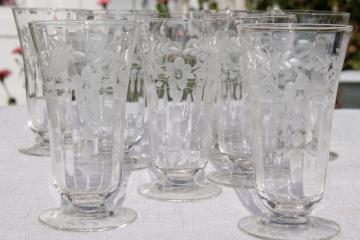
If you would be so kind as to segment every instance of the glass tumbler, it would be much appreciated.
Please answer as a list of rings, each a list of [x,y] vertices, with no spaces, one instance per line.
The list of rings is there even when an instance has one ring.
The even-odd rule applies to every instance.
[[[213,50],[221,49],[223,43],[225,43],[224,39],[226,36],[226,32],[228,28],[230,16],[227,11],[220,11],[198,10],[190,10],[189,14],[190,18],[204,21],[204,37],[208,43],[214,42]],[[218,116],[217,117],[219,104],[218,98],[219,84],[216,80],[216,86],[214,102],[212,109],[212,115],[211,117],[212,121],[211,125],[212,131],[212,140],[211,147],[209,155],[210,160],[214,154],[218,154],[217,142]],[[215,54],[219,57],[221,52],[215,50]],[[223,162],[220,163],[223,164]]]
[[[228,28],[224,33],[220,47],[222,50],[219,57],[221,60],[221,76],[218,82],[219,86],[218,89],[216,114],[217,124],[217,149],[211,155],[211,159],[214,164],[219,166],[216,170],[209,173],[206,177],[213,182],[227,186],[241,188],[254,188],[254,175],[252,155],[252,137],[253,137],[251,116],[250,114],[251,108],[248,102],[248,95],[246,87],[246,78],[244,75],[244,62],[246,58],[245,51],[240,41],[240,37],[239,26],[246,23],[287,22],[296,22],[295,16],[291,15],[276,13],[258,13],[242,11],[233,11],[229,13],[230,23]],[[210,23],[210,20],[205,21]]]
[[[80,12],[85,12],[88,10],[70,9],[35,8],[28,8],[16,7],[12,9],[16,24],[24,60],[26,96],[28,117],[28,126],[36,136],[34,145],[32,146],[18,149],[20,152],[25,154],[39,156],[49,156],[49,146],[48,123],[45,100],[43,94],[43,84],[35,51],[28,24],[30,21],[45,20],[75,20]]]
[[[96,10],[94,11],[81,13],[83,19],[91,19],[100,20],[111,19],[115,20],[120,19],[127,20],[125,19],[137,21],[139,26],[139,37],[135,45],[135,51],[131,69],[128,88],[126,113],[125,117],[126,121],[125,138],[125,149],[124,168],[135,170],[146,168],[151,164],[147,157],[142,151],[141,155],[137,152],[132,151],[132,148],[140,142],[144,133],[145,118],[144,118],[146,107],[145,85],[144,80],[145,76],[143,59],[140,50],[140,44],[145,40],[145,31],[144,24],[152,17],[156,17],[156,12],[149,10]]]
[[[100,231],[126,225],[136,219],[136,213],[130,209],[117,207],[117,202],[120,191],[124,147],[125,111],[128,82],[134,49],[134,43],[137,37],[136,23],[131,21],[122,21],[65,21],[31,22],[30,26],[38,57],[44,82],[44,95],[46,100],[49,119],[49,131],[51,150],[51,167],[53,181],[66,204],[59,208],[43,211],[40,216],[40,221],[54,228],[75,231]]]
[[[309,11],[303,10],[280,10],[279,12],[296,16],[297,20],[297,23],[316,24],[342,24],[344,25],[349,24],[350,17],[350,13],[343,12],[321,11],[307,10]],[[330,156],[329,160],[336,160],[338,157],[338,153],[335,152],[330,150],[329,154]]]
[[[326,172],[329,155],[330,133],[332,118],[339,79],[339,72],[341,71],[352,28],[348,25],[310,24],[256,24],[241,26],[241,38],[246,50],[247,59],[246,64],[246,78],[254,132],[253,136],[253,150],[256,186],[257,193],[271,214],[247,217],[240,220],[238,225],[240,229],[249,234],[268,239],[288,239],[301,240],[328,239],[338,234],[341,227],[333,221],[327,220],[309,215],[314,205],[320,201],[324,192]]]
[[[208,44],[204,38],[204,26],[202,20],[191,19],[186,16],[177,16],[170,18],[151,19],[149,23],[148,38],[148,45],[144,52],[146,65],[147,81],[147,99],[149,114],[150,150],[150,158],[154,167],[160,174],[162,178],[155,182],[148,183],[139,187],[139,193],[150,198],[167,201],[191,201],[200,200],[216,196],[222,192],[221,188],[206,182],[197,177],[207,164],[211,141],[211,116],[215,87],[216,66]]]

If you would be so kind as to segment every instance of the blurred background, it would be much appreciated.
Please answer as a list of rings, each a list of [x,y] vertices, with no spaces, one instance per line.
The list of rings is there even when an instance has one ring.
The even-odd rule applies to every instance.
[[[147,9],[156,10],[159,12],[187,12],[191,10],[212,9],[212,10],[229,9],[265,10],[272,9],[318,10],[331,11],[343,11],[351,13],[351,23],[354,27],[352,36],[344,66],[339,89],[337,103],[337,108],[360,108],[360,34],[359,30],[360,22],[360,0],[0,0],[0,90],[0,106],[25,104],[25,81],[21,51],[14,21],[11,10],[12,6],[35,7],[77,8],[92,9]]]

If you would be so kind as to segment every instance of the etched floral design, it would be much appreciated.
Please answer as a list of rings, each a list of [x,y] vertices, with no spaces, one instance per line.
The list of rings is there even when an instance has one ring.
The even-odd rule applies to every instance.
[[[192,68],[189,63],[187,65],[182,57],[176,57],[174,61],[175,62],[169,62],[166,64],[166,68],[169,78],[168,77],[168,82],[170,90],[171,97],[177,100],[178,100],[182,99],[183,91],[186,87],[189,79],[193,78],[192,69]]]
[[[169,62],[166,67],[169,74],[169,82],[170,88],[172,88],[176,87],[180,90],[183,90],[187,85],[187,81],[188,79],[193,77],[193,75],[191,72],[191,68],[190,64],[185,64],[184,59],[180,57],[177,57],[174,62]]]
[[[204,80],[205,78],[206,80],[207,75],[207,71],[209,70],[205,64],[202,64],[197,62],[194,66],[194,72],[196,79],[198,79],[200,81]]]

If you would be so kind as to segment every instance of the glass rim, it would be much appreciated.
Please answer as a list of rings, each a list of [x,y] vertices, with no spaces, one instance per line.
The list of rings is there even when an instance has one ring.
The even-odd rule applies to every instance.
[[[94,11],[89,9],[70,8],[63,8],[45,7],[25,7],[16,6],[12,7],[12,9],[13,12],[20,10],[23,11],[50,11],[57,12],[64,11],[62,12],[71,11],[83,12],[90,11]]]
[[[191,9],[189,12],[189,14],[193,13],[202,14],[229,14],[230,12],[231,11],[227,9],[225,10],[207,10],[209,9],[205,10],[197,10]]]
[[[231,19],[230,16],[225,17],[217,16],[212,16],[208,18],[204,18],[203,21],[208,22],[216,22],[229,21]]]
[[[57,20],[55,21],[51,20],[47,20],[33,21],[29,22],[29,26],[34,27],[44,27],[51,26],[68,27],[72,26],[77,27],[75,26],[94,25],[98,26],[102,25],[109,26],[109,25],[114,26],[112,25],[116,26],[119,22],[124,22],[136,25],[138,23],[136,20],[120,19],[97,19],[95,20]]]
[[[266,30],[275,31],[315,31],[320,32],[324,31],[341,32],[351,32],[353,28],[351,25],[339,24],[317,24],[295,23],[250,23],[248,24],[243,24],[240,26],[241,30],[248,31]]]
[[[236,19],[234,20],[241,19],[254,19],[271,18],[294,18],[297,16],[294,14],[285,14],[270,12],[263,12],[261,13],[253,13],[246,15],[231,16],[231,19]]]
[[[283,9],[274,11],[275,12],[279,12],[290,13],[299,14],[319,16],[343,16],[350,17],[351,14],[347,12],[326,11],[322,10],[299,10],[285,9],[281,10]],[[271,10],[270,12],[272,12]]]
[[[104,14],[112,16],[117,15],[123,15],[144,16],[151,16],[154,14],[158,14],[156,11],[143,9],[143,10],[122,9],[121,9],[100,9],[96,10],[90,10],[91,13],[98,14]]]
[[[205,14],[203,15],[202,20],[206,22],[211,22],[222,21],[226,21],[230,20],[231,17],[230,14],[222,12],[215,12],[217,13]]]
[[[255,10],[257,9],[253,10],[237,9],[234,9],[230,10],[226,10],[230,12],[228,13],[265,13],[268,11],[264,10]]]
[[[210,10],[190,10],[188,14],[191,17],[195,15],[200,16],[208,17],[215,16],[228,16],[230,15],[229,12],[221,10],[214,11]]]
[[[193,18],[192,19],[191,14],[186,14],[177,13],[173,14],[168,14],[170,15],[163,14],[164,17],[156,16],[158,17],[150,17],[148,20],[148,21],[153,22],[178,22],[176,21],[183,22],[199,21],[203,21],[203,19],[199,18]]]
[[[249,16],[260,16],[264,14],[269,14],[269,12],[262,10],[229,10],[229,15],[233,18],[239,18]]]
[[[169,16],[166,18],[181,17],[190,17],[190,13],[182,13],[176,12],[174,13],[157,13],[157,16]]]
[[[154,10],[144,9],[95,9],[97,10],[92,10],[90,11],[97,12],[120,12],[118,13],[127,12],[145,12],[158,13]]]

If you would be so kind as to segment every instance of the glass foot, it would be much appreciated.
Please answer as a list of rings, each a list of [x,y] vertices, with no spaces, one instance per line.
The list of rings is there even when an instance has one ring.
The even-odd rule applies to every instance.
[[[329,153],[329,157],[330,161],[333,161],[337,159],[338,158],[338,154],[336,152],[330,151]]]
[[[340,232],[340,226],[336,222],[329,220],[319,218],[315,217],[309,217],[307,222],[303,224],[284,224],[274,223],[269,220],[270,218],[266,215],[261,216],[252,216],[244,218],[239,221],[238,226],[241,230],[248,234],[265,239],[280,240],[321,240],[330,239],[335,236]]]
[[[188,185],[164,185],[157,183],[150,183],[142,185],[137,189],[139,193],[144,196],[152,199],[164,201],[183,202],[194,201],[198,201],[214,197],[219,195],[222,193],[222,189],[213,184],[209,183],[205,183]]]
[[[49,147],[50,146],[46,144],[40,145],[36,144],[36,145],[30,147],[24,148],[19,148],[18,151],[23,154],[35,156],[49,156],[50,151]]]
[[[56,209],[52,209],[46,210],[40,214],[39,218],[41,222],[53,228],[61,230],[76,231],[86,232],[101,231],[113,229],[119,227],[124,227],[133,222],[134,222],[137,217],[136,212],[130,209],[126,208],[120,208],[115,211],[109,212],[106,216],[102,215],[98,216],[74,213],[70,214],[62,208],[58,208]]]
[[[147,168],[150,165],[148,160],[144,158],[124,157],[124,163],[123,161],[124,167],[125,169],[134,170],[139,170]]]
[[[215,149],[210,153],[209,158],[213,164],[214,164],[217,169],[231,169],[232,163],[225,155],[218,150],[216,149]]]
[[[254,176],[253,174],[241,173],[234,173],[228,170],[218,170],[216,171],[210,172],[207,176],[208,179],[213,182],[219,184],[226,186],[240,188],[254,188],[255,185]]]

